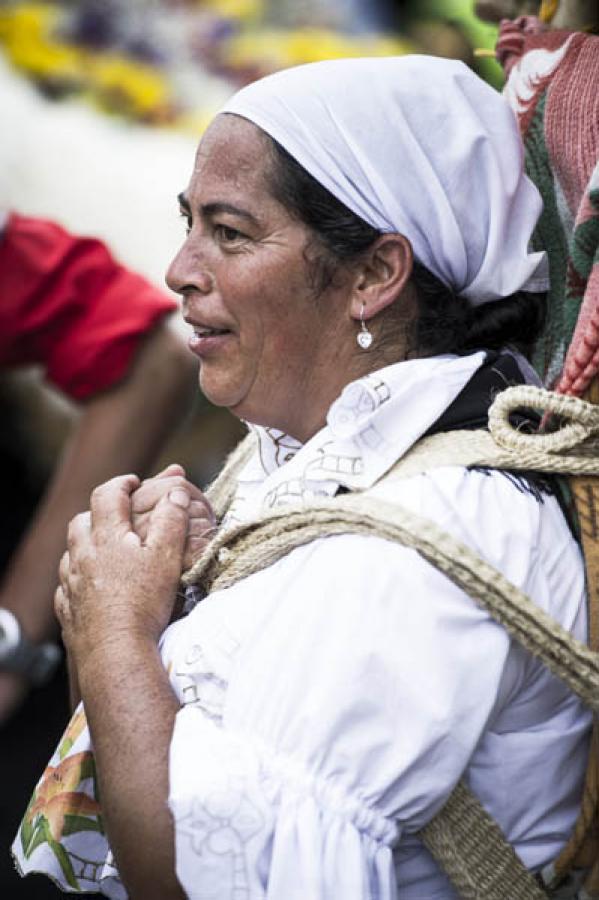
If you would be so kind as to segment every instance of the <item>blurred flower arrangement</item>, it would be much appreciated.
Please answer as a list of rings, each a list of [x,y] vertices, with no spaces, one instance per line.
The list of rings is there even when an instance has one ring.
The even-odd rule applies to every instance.
[[[166,74],[155,65],[145,63],[117,50],[100,51],[70,38],[67,28],[70,16],[68,10],[53,4],[17,3],[11,7],[0,11],[0,41],[8,58],[14,66],[34,80],[47,94],[56,97],[77,92],[87,94],[103,107],[116,110],[137,119],[154,122],[171,121],[175,114],[175,105]]]
[[[11,63],[50,97],[82,96],[107,111],[150,124],[168,125],[199,134],[226,97],[237,87],[266,73],[292,65],[328,58],[369,55],[397,55],[416,50],[414,43],[377,29],[355,29],[355,0],[304,1],[272,0],[93,0],[32,2],[6,1],[0,8],[0,48]]]

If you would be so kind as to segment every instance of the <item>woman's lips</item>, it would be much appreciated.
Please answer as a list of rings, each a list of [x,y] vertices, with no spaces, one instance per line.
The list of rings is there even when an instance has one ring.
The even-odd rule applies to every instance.
[[[198,329],[193,332],[188,341],[188,346],[193,353],[199,356],[203,356],[220,349],[233,334],[231,331],[220,329]]]

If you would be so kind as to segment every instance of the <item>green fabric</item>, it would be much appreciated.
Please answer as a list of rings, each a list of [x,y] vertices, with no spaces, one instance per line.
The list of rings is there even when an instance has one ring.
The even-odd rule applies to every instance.
[[[554,179],[544,135],[544,120],[546,97],[546,91],[540,97],[525,139],[525,165],[527,173],[540,192],[543,202],[543,210],[533,236],[534,249],[543,249],[548,252],[551,287],[547,296],[546,326],[543,335],[533,348],[532,361],[535,368],[546,383],[554,380],[561,370],[565,348],[571,338],[576,320],[565,322],[565,287],[568,253],[567,238],[558,210]]]

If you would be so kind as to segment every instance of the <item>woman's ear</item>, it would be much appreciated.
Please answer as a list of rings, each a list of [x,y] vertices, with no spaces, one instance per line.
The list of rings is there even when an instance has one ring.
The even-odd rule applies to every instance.
[[[413,264],[413,252],[409,240],[401,234],[391,233],[381,235],[368,250],[367,255],[357,270],[351,297],[350,314],[353,319],[368,319],[384,309],[396,300],[403,291],[411,276]]]

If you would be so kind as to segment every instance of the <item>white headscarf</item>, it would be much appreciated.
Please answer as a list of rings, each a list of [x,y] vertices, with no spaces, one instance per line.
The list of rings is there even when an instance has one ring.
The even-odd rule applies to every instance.
[[[321,62],[284,70],[248,85],[231,98],[222,110],[247,118],[273,137],[318,181],[351,210],[380,232],[400,232],[410,240],[416,258],[453,290],[476,304],[506,297],[520,289],[538,291],[547,290],[545,254],[529,252],[529,240],[541,210],[541,195],[523,172],[523,152],[514,114],[501,96],[460,62],[424,56],[406,56],[397,58],[349,59]]]

